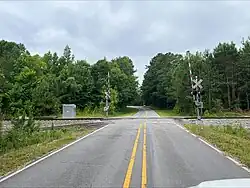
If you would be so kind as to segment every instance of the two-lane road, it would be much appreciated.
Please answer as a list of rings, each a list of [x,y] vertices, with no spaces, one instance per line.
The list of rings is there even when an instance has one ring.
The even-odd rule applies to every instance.
[[[137,119],[112,120],[107,127],[58,153],[12,177],[1,183],[0,187],[129,187],[186,187],[196,185],[203,181],[230,178],[250,177],[248,173],[194,137],[193,137],[177,126],[173,120],[153,119],[141,119],[144,117],[156,117],[158,116],[153,110],[142,110],[136,114]]]

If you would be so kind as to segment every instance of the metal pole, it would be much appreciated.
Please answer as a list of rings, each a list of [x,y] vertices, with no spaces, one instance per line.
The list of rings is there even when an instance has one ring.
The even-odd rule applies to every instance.
[[[106,117],[108,117],[109,104],[108,100],[110,96],[109,82],[109,73],[108,71],[107,81],[107,85],[106,98]]]
[[[106,98],[106,108],[108,105],[108,100]],[[108,108],[106,111],[106,117],[108,117]]]
[[[200,100],[199,102],[199,92],[198,94],[199,90],[197,86],[196,89],[196,104],[199,104]],[[199,108],[200,109],[198,105],[196,105],[197,115],[197,119],[200,120],[200,115],[199,110],[200,112]],[[195,78],[196,84],[198,82],[198,78],[196,75]]]
[[[190,53],[191,52],[187,51],[188,62],[189,68],[190,79],[191,83],[191,86],[192,92],[195,88],[196,94],[195,96],[193,92],[192,94],[193,96],[193,100],[195,103],[197,115],[197,119],[200,120],[201,118],[202,108],[199,106],[201,102],[199,87],[197,86],[194,88],[192,87],[196,85],[193,85],[193,83],[194,81],[197,85],[198,81],[198,77],[196,76],[195,75],[195,80],[193,80],[191,65],[190,58]]]
[[[200,120],[203,114],[203,107],[204,106],[200,107]],[[199,97],[201,103],[202,101],[202,96],[200,92],[199,91]]]

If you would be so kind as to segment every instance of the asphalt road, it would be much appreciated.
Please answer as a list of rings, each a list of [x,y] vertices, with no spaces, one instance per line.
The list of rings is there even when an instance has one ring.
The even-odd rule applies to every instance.
[[[155,119],[141,119],[121,120],[112,120],[107,127],[60,152],[12,177],[4,182],[0,183],[0,187],[124,187],[128,186],[133,187],[144,187],[144,183],[148,187],[186,187],[196,185],[204,181],[231,178],[250,177],[248,173],[197,139],[193,137],[177,126],[173,120]],[[153,117],[158,115],[154,111],[141,109],[136,115],[136,117]]]

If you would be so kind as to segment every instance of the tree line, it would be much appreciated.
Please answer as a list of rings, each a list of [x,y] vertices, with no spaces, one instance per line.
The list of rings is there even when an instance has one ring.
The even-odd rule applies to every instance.
[[[105,97],[104,93],[107,86],[107,74],[110,73],[111,103],[110,109],[111,113],[119,110],[132,102],[138,95],[138,83],[137,78],[134,74],[135,70],[132,60],[128,56],[114,58],[110,61],[104,58],[91,65],[85,60],[76,60],[74,55],[68,45],[64,48],[63,55],[59,56],[56,52],[49,51],[43,55],[32,55],[23,44],[1,40],[0,43],[0,105],[2,118],[19,116],[24,113],[28,115],[36,116],[57,115],[61,112],[62,104],[75,104],[82,109],[88,108],[94,110],[102,111],[105,104]]]
[[[203,79],[203,92],[202,99],[204,103],[204,110],[207,112],[216,112],[225,110],[232,111],[236,111],[249,110],[250,106],[250,37],[246,40],[242,40],[240,48],[233,42],[228,42],[220,43],[212,50],[207,49],[202,52],[197,51],[196,53],[190,54],[186,53],[185,55],[168,52],[167,54],[159,53],[151,59],[150,63],[147,68],[141,88],[142,92],[142,98],[146,105],[150,105],[161,108],[174,109],[176,112],[186,114],[194,114],[194,105],[191,93],[192,92],[190,80],[188,62],[192,63],[191,64],[193,74]]]

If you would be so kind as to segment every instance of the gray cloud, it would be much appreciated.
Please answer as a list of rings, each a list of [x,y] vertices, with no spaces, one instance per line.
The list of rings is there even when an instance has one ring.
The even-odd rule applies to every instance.
[[[223,41],[233,41],[240,43],[242,37],[247,37],[250,33],[250,13],[248,10],[250,6],[250,2],[246,1],[133,1],[96,1],[92,2],[84,1],[50,1],[36,2],[32,1],[18,2],[8,1],[0,3],[0,38],[24,43],[31,52],[38,53],[44,53],[49,50],[54,51],[61,52],[66,44],[70,45],[77,59],[86,58],[91,64],[100,58],[106,57],[111,58],[118,56],[127,55],[132,58],[138,71],[139,80],[142,81],[145,66],[149,61],[152,56],[159,52],[165,52],[170,51],[183,53],[187,50],[199,50],[203,51],[206,48],[214,48],[217,43]]]

